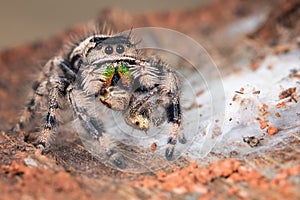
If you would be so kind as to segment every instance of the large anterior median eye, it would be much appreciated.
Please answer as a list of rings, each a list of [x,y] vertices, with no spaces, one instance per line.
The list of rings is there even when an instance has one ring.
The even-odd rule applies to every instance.
[[[124,46],[122,45],[117,45],[116,50],[116,52],[120,54],[124,52]]]
[[[107,46],[105,49],[105,53],[108,54],[112,54],[113,53],[113,49],[112,46]]]

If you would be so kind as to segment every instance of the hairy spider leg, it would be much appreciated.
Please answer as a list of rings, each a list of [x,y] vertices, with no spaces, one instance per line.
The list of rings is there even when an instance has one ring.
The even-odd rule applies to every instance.
[[[169,137],[167,141],[167,147],[165,152],[165,156],[169,161],[173,160],[173,156],[175,147],[177,140],[182,144],[186,143],[186,139],[181,129],[182,114],[181,112],[179,92],[180,94],[180,83],[176,74],[176,73],[160,60],[158,59],[153,59],[138,63],[141,64],[133,68],[133,73],[139,81],[140,86],[145,90],[151,91],[154,87],[156,89],[149,93],[153,95],[157,92],[161,100],[162,98],[161,105],[164,107],[167,114],[167,122],[170,124]],[[149,97],[150,96],[146,95],[145,100],[141,99],[146,102]]]

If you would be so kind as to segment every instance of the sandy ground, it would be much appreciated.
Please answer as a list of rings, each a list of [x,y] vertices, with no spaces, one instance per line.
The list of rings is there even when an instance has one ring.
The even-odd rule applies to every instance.
[[[76,134],[67,131],[56,133],[60,139],[55,141],[55,146],[49,154],[44,155],[31,144],[30,137],[35,131],[25,131],[19,134],[8,131],[17,120],[20,111],[26,101],[26,97],[33,79],[30,75],[35,74],[48,59],[61,49],[63,42],[70,34],[83,32],[83,25],[78,25],[48,39],[2,51],[0,55],[0,65],[1,69],[0,82],[0,126],[2,131],[0,135],[0,188],[1,194],[0,199],[141,199],[213,199],[273,199],[299,199],[300,194],[298,189],[300,185],[299,131],[294,132],[282,142],[262,152],[240,157],[233,154],[226,157],[212,153],[202,160],[197,162],[183,158],[180,161],[182,165],[173,165],[166,171],[158,171],[141,174],[124,173],[106,166],[84,148]],[[299,50],[300,5],[298,1],[291,1],[287,3],[283,1],[275,1],[271,4],[267,1],[247,1],[231,0],[224,5],[223,1],[217,2],[203,8],[155,13],[139,14],[132,14],[118,10],[107,10],[100,12],[96,20],[101,25],[104,21],[117,31],[130,29],[133,23],[135,27],[150,26],[160,26],[177,30],[194,38],[208,50],[224,74],[230,74],[240,70],[239,60],[247,60],[244,66],[253,71],[258,70],[261,61],[268,55],[284,54],[294,50]],[[234,37],[225,41],[221,37],[225,31],[253,15],[262,16],[257,24],[250,29],[236,31]],[[265,132],[276,137],[276,129]],[[288,94],[280,93],[284,98],[293,96],[293,92]],[[291,103],[295,103],[299,101],[298,97],[294,96]],[[271,176],[265,175],[268,170],[274,171]],[[264,120],[256,123],[264,128]],[[294,73],[293,78],[299,79],[299,74]]]

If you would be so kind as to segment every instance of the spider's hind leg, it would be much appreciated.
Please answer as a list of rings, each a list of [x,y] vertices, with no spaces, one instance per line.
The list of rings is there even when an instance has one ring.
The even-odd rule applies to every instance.
[[[69,84],[71,80],[69,75],[65,70],[72,72],[72,70],[68,68],[67,62],[61,57],[54,57],[48,61],[45,65],[41,74],[38,79],[35,83],[33,87],[33,93],[31,98],[29,102],[25,108],[18,122],[13,129],[13,131],[20,131],[24,127],[36,116],[36,112],[39,111],[43,101],[48,98],[48,110],[42,130],[38,136],[37,140],[35,144],[38,148],[41,148],[44,152],[45,148],[50,146],[50,140],[55,127],[58,125],[56,116],[57,110],[61,110],[63,103],[63,99],[66,93],[66,88]]]
[[[44,154],[50,146],[51,137],[55,131],[54,129],[58,126],[57,115],[58,110],[62,110],[64,103],[66,100],[66,95],[67,91],[66,90],[72,81],[68,75],[69,74],[63,74],[66,76],[60,76],[60,72],[64,72],[67,68],[71,73],[71,71],[66,64],[65,60],[60,57],[56,57],[47,62],[45,67],[50,69],[49,77],[46,82],[46,86],[48,97],[48,111],[46,116],[44,125],[38,137],[36,144],[38,148],[42,149]]]
[[[18,132],[24,128],[35,116],[36,115],[36,111],[40,109],[41,102],[45,99],[50,92],[49,88],[49,84],[51,81],[51,79],[58,78],[58,71],[62,70],[63,71],[65,72],[66,76],[70,77],[74,77],[74,72],[69,68],[67,63],[62,57],[57,56],[49,60],[45,65],[42,72],[34,83],[32,87],[33,91],[32,92],[31,97],[27,104],[23,110],[21,116],[20,116],[18,121],[14,127],[13,126],[12,130]]]

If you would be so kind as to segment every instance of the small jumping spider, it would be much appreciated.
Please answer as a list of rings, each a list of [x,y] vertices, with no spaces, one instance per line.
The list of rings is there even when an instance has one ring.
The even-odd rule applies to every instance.
[[[98,139],[102,137],[104,131],[100,121],[91,117],[84,107],[77,103],[73,91],[75,86],[80,89],[87,95],[93,96],[97,99],[99,103],[115,111],[121,111],[125,122],[132,127],[139,130],[148,130],[151,125],[156,126],[160,125],[166,120],[170,127],[165,154],[166,159],[171,161],[177,141],[184,144],[186,140],[181,130],[182,115],[180,101],[180,84],[176,73],[158,58],[145,56],[141,50],[137,49],[137,43],[135,43],[130,35],[120,34],[112,35],[92,34],[72,46],[65,56],[57,56],[49,60],[45,65],[39,79],[35,82],[33,96],[26,107],[17,125],[18,129],[23,127],[36,113],[43,98],[47,97],[48,109],[44,124],[37,140],[36,146],[44,150],[50,148],[50,140],[55,128],[57,125],[57,112],[62,109],[62,104],[68,103],[73,111],[75,117],[79,119],[86,131]],[[163,112],[157,113],[158,107],[163,108]]]

